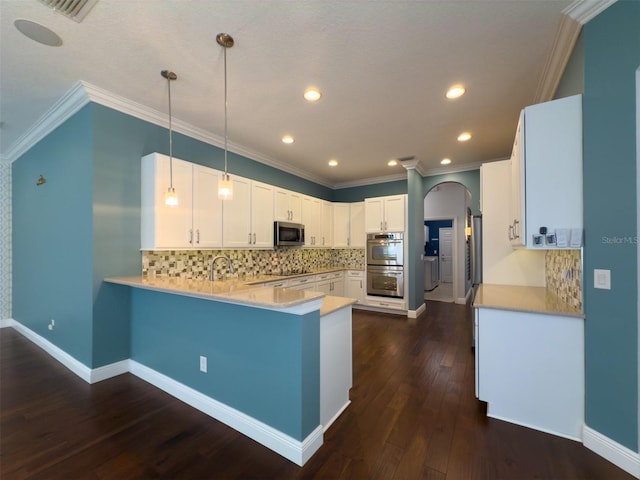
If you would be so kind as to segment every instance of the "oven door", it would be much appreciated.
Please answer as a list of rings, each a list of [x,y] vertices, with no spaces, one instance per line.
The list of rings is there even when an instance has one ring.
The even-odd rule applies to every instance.
[[[404,288],[403,267],[385,267],[367,266],[367,295],[391,297],[398,298],[403,298],[404,294]]]
[[[403,240],[381,239],[369,239],[367,242],[367,256],[366,260],[368,265],[379,265],[384,266],[388,265],[399,266],[403,266]]]

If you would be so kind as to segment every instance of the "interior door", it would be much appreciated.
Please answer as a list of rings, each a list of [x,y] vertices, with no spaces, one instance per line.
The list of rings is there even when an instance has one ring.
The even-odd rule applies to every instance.
[[[444,283],[453,283],[453,228],[439,228],[440,268],[440,281]]]

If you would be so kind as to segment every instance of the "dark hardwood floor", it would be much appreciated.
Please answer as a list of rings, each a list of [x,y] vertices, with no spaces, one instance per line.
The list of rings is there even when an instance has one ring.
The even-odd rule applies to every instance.
[[[302,469],[264,447],[128,373],[90,386],[9,327],[0,331],[1,361],[0,476],[3,480],[24,479],[136,479],[159,478],[182,479],[428,479],[432,480],[477,479],[630,479],[634,478],[576,442],[485,417],[486,407],[474,398],[474,359],[470,348],[468,307],[430,301],[426,315],[413,320],[397,316],[354,311],[353,325],[354,361],[354,386],[351,392],[352,404],[325,434],[323,446]]]

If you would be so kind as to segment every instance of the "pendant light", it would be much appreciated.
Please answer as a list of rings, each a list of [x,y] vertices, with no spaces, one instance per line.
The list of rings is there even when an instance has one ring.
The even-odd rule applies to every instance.
[[[228,143],[228,120],[227,109],[228,105],[227,94],[227,49],[230,48],[234,45],[234,39],[229,35],[225,33],[221,33],[216,36],[216,40],[219,45],[223,47],[224,51],[224,176],[219,180],[218,187],[218,198],[225,200],[231,200],[233,197],[233,183],[230,179],[227,169]]]
[[[162,70],[161,73],[162,77],[167,79],[168,87],[169,122],[169,153],[170,161],[169,165],[170,169],[170,185],[165,195],[165,204],[168,206],[178,206],[179,202],[178,197],[173,186],[172,163],[172,124],[171,101],[171,81],[177,79],[177,75],[173,72],[168,70]]]

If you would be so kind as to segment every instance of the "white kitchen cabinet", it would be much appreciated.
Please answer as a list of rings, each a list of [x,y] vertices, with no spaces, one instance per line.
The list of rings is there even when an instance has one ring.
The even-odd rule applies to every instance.
[[[350,270],[346,272],[345,279],[345,297],[357,299],[357,304],[362,304],[364,300],[364,272],[359,270]]]
[[[274,193],[274,220],[281,221],[285,221],[297,223],[301,223],[302,215],[302,199],[303,195],[299,193],[280,188],[275,188]]]
[[[487,403],[487,415],[496,418],[575,440],[581,440],[584,421],[584,319],[579,317],[486,308],[475,308],[476,397]]]
[[[364,229],[364,202],[357,202],[353,203],[333,203],[333,248],[356,247],[364,248],[366,235]]]
[[[350,227],[350,203],[333,203],[334,210],[333,215],[333,246],[337,248],[349,247]]]
[[[364,202],[355,202],[350,204],[350,223],[349,246],[356,248],[364,248],[366,243],[365,222],[365,209]]]
[[[573,248],[579,248],[581,244],[583,221],[582,196],[582,98],[580,94],[527,107],[522,112],[511,158],[512,166],[511,191],[512,219],[506,231],[513,245],[539,249],[569,246],[560,244],[561,232],[571,233],[571,229],[578,229],[579,243]],[[540,234],[540,227],[546,227],[548,234],[556,234],[557,245],[550,244]]]
[[[180,203],[174,207],[165,205],[164,198],[170,183],[170,157],[157,153],[153,153],[142,158],[141,165],[141,250],[152,250],[207,248],[219,248],[222,244],[222,205],[217,196],[217,183],[222,173],[210,168],[173,158],[173,183]]]
[[[305,226],[305,247],[314,247],[319,246],[318,240],[320,239],[322,207],[321,200],[316,198],[304,195],[302,199],[302,222]]]
[[[325,201],[321,201],[321,226],[320,239],[319,246],[324,247],[332,247],[333,237],[333,206],[331,202]]]
[[[299,277],[293,278],[289,280],[288,288],[300,290],[316,290],[316,275],[308,275],[310,276]]]
[[[302,222],[305,226],[305,247],[332,247],[333,207],[331,202],[324,201],[320,199],[308,196],[302,196]]]
[[[243,178],[233,176],[233,199],[223,201],[223,247],[228,248],[273,248],[273,186]]]
[[[394,195],[390,196],[369,198],[365,199],[364,211],[365,219],[365,231],[369,233],[384,231],[397,232],[404,232],[405,226],[406,204],[407,195]]]
[[[337,272],[333,272],[316,275],[316,283],[315,290],[322,292],[328,295],[337,296],[344,296],[344,272],[341,271]]]

